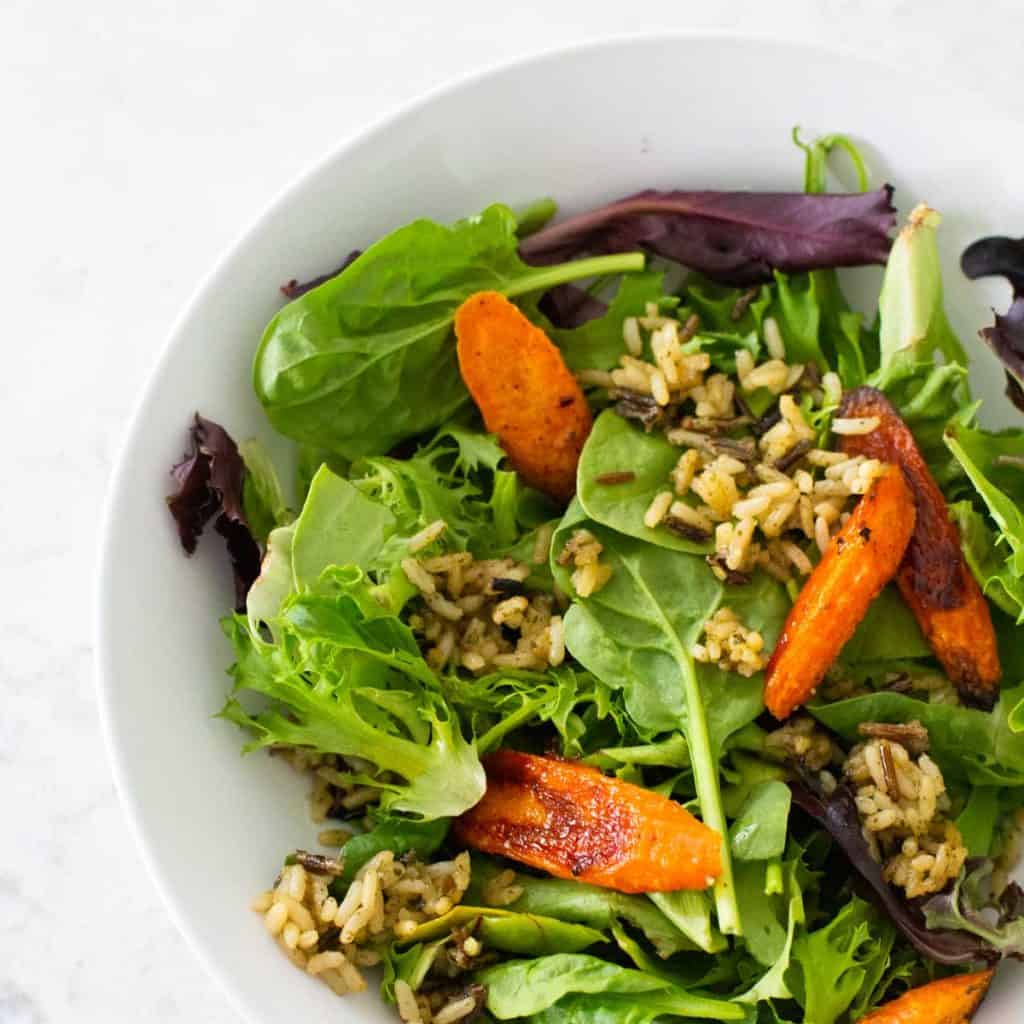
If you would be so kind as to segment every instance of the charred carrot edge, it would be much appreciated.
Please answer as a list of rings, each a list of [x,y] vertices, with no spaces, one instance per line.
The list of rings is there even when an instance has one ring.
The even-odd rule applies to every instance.
[[[860,1019],[859,1024],[968,1024],[987,992],[995,970],[989,969],[984,971],[942,979],[911,990],[900,997],[882,1006]]]
[[[765,704],[776,718],[783,719],[808,700],[879,593],[897,571],[914,527],[915,513],[912,493],[898,467],[891,467],[875,481],[831,543],[804,586],[790,611],[766,670]]]
[[[721,836],[692,816],[682,805],[644,788],[626,783],[579,763],[503,749],[484,759],[488,785],[483,799],[455,822],[454,832],[459,841],[487,853],[501,855],[562,878],[571,878],[627,893],[706,889],[721,873]]]
[[[530,485],[565,503],[575,493],[577,467],[582,447],[591,430],[592,418],[585,396],[556,346],[505,297],[493,291],[473,294],[459,308],[455,317],[458,359],[463,380],[481,412],[488,430],[497,435],[518,474]]]
[[[846,394],[838,415],[854,417],[877,417],[880,425],[869,434],[843,437],[842,449],[847,453],[864,455],[900,465],[914,494],[917,511],[916,525],[897,578],[898,587],[947,674],[966,700],[989,709],[998,696],[1001,671],[996,638],[987,601],[963,557],[958,528],[950,518],[947,504],[910,431],[886,397],[877,389],[862,387]]]

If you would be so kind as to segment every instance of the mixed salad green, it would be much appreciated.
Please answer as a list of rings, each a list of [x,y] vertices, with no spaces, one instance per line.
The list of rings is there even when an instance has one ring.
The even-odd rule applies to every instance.
[[[1024,432],[984,430],[968,386],[966,353],[946,317],[933,215],[891,243],[891,189],[868,190],[866,168],[848,138],[830,135],[806,145],[803,193],[646,193],[558,223],[549,200],[518,212],[500,204],[448,227],[421,219],[388,235],[309,288],[294,282],[256,350],[252,385],[273,427],[296,444],[295,488],[286,487],[259,442],[236,444],[222,427],[197,415],[170,507],[189,553],[210,520],[226,542],[235,574],[237,609],[222,625],[234,653],[233,688],[221,715],[247,733],[247,748],[298,749],[352,760],[336,783],[375,790],[363,827],[334,854],[343,886],[381,850],[427,862],[459,849],[450,824],[479,803],[488,789],[484,758],[500,749],[559,755],[682,804],[722,837],[721,870],[706,891],[623,892],[514,865],[518,894],[512,904],[455,917],[411,942],[382,934],[375,947],[386,965],[383,995],[394,1000],[396,980],[427,990],[438,945],[469,926],[493,953],[466,975],[484,993],[475,1011],[499,1020],[632,1024],[678,1017],[766,1024],[855,1022],[881,1003],[930,980],[1024,953],[1024,893],[993,881],[1012,852],[1015,815],[1024,804]],[[699,324],[684,347],[731,377],[743,352],[760,361],[769,318],[785,337],[787,362],[835,373],[846,391],[868,385],[882,390],[909,426],[958,527],[964,556],[990,604],[1002,668],[1001,690],[992,710],[930,699],[912,680],[943,675],[934,653],[895,588],[885,589],[829,673],[857,685],[836,700],[823,690],[806,708],[842,757],[864,739],[863,723],[920,724],[949,794],[949,815],[971,856],[955,881],[929,899],[910,899],[885,876],[865,834],[855,797],[843,782],[829,792],[770,742],[779,724],[765,712],[763,672],[744,674],[693,655],[708,619],[726,607],[773,650],[800,588],[763,570],[724,579],[708,565],[709,538],[645,525],[645,516],[680,457],[649,404],[624,417],[605,387],[587,389],[596,420],[579,458],[577,495],[566,509],[522,481],[498,439],[486,431],[460,372],[452,326],[461,303],[482,291],[504,294],[555,343],[573,373],[612,371],[623,353],[623,321],[656,314]],[[565,658],[540,670],[510,667],[477,671],[428,659],[421,623],[422,591],[403,566],[438,521],[446,525],[427,549],[531,566],[519,589],[561,602]],[[1011,397],[1019,397],[1024,370],[1024,298],[984,334],[1007,368]],[[608,583],[581,597],[561,553],[581,529],[599,543]],[[1024,283],[1024,247],[1005,239],[970,249],[964,269]],[[885,262],[877,316],[862,316],[844,298],[837,268]],[[474,851],[468,907],[487,908],[488,883],[510,862]],[[827,194],[827,157],[837,147],[851,159],[862,191]],[[749,418],[772,417],[779,397],[763,387],[743,396]],[[822,440],[837,409],[827,398],[803,413]]]

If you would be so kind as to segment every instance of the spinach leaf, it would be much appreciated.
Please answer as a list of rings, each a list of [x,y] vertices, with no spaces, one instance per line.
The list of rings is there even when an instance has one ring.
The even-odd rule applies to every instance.
[[[817,719],[852,744],[859,740],[859,723],[866,721],[897,723],[918,719],[929,732],[931,754],[945,773],[957,779],[977,785],[1024,786],[1024,737],[1014,735],[1007,720],[1010,712],[1024,697],[1024,684],[1003,690],[996,708],[991,713],[946,704],[931,704],[902,694],[882,692],[827,704],[811,704],[808,709]]]
[[[583,260],[572,264],[542,268],[527,267],[518,256],[517,220],[509,208],[494,204],[478,216],[447,227],[420,219],[379,240],[336,276],[288,304],[269,322],[256,355],[253,373],[254,389],[274,427],[290,438],[349,457],[386,452],[403,439],[424,433],[444,422],[469,399],[458,369],[451,329],[455,311],[472,293],[491,289],[512,297],[542,292],[560,283],[601,274],[642,270],[644,256],[635,254]]]
[[[730,831],[730,841],[734,857],[742,861],[760,861],[780,857],[785,850],[791,797],[789,787],[781,781],[771,780],[761,783],[750,793],[737,820],[733,824]]]
[[[572,994],[629,995],[642,1006],[645,995],[656,993],[657,1010],[651,1017],[663,1014],[719,1020],[741,1020],[745,1014],[737,1007],[724,1001],[690,994],[658,977],[634,969],[622,967],[585,954],[567,954],[504,963],[478,972],[477,978],[488,990],[487,1009],[500,1020],[532,1016],[558,1004],[563,997]]]
[[[602,931],[608,931],[621,921],[639,930],[652,945],[660,957],[667,958],[673,954],[694,949],[693,944],[647,897],[620,893],[570,880],[536,877],[519,873],[515,882],[522,890],[522,895],[505,909],[583,924]],[[485,901],[488,881],[500,870],[491,860],[474,856],[471,886],[466,898],[478,903]]]
[[[712,921],[710,902],[705,892],[699,891],[649,892],[648,897],[665,916],[669,920],[698,947],[705,952],[718,953],[727,948],[727,942],[715,927]]]
[[[698,543],[675,534],[665,527],[651,529],[644,525],[644,515],[653,498],[660,492],[671,489],[670,474],[681,452],[660,433],[645,433],[611,409],[607,409],[598,416],[582,451],[577,474],[577,495],[585,513],[596,522],[622,533],[668,549],[687,552],[707,552],[713,549],[710,543]],[[632,480],[612,485],[600,483],[602,475],[630,470],[634,475]]]
[[[282,743],[328,753],[362,757],[372,762],[379,773],[394,773],[394,780],[383,781],[379,775],[355,776],[354,780],[381,788],[381,809],[429,820],[454,816],[474,805],[484,793],[485,776],[473,744],[464,738],[456,715],[445,700],[434,675],[421,656],[410,629],[379,606],[361,573],[335,573],[317,590],[288,597],[279,615],[269,623],[277,643],[266,643],[242,615],[224,619],[222,625],[235,650],[234,689],[221,714],[253,734],[246,751]],[[259,696],[264,703],[250,714],[237,699],[244,690]]]
[[[931,658],[932,651],[924,637],[916,620],[895,587],[890,586],[883,590],[872,604],[852,637],[843,648],[840,655],[841,662],[846,665],[902,659]]]
[[[440,917],[423,922],[408,936],[400,942],[420,943],[451,935],[456,929],[469,928],[477,931],[486,946],[506,953],[542,955],[576,953],[590,946],[607,941],[601,931],[579,924],[533,914],[517,913],[498,908],[478,907],[462,904]]]
[[[421,860],[427,860],[440,848],[448,833],[450,822],[446,819],[419,821],[382,816],[368,832],[352,836],[342,847],[340,855],[345,870],[339,880],[346,887],[362,867],[378,853],[384,850],[392,850],[397,857],[412,852]],[[344,895],[344,887],[339,895]]]
[[[705,622],[721,600],[723,589],[701,558],[681,554],[667,559],[659,548],[591,524],[591,529],[604,546],[603,558],[613,571],[610,580],[597,594],[575,601],[564,617],[566,645],[580,663],[609,685],[623,688],[627,711],[639,726],[657,732],[682,726],[690,748],[696,789],[704,822],[724,837],[727,831],[719,788],[718,766],[696,669],[690,652]],[[732,884],[729,852],[723,843],[723,869],[715,888],[720,927],[726,935],[741,930]],[[553,541],[553,551],[560,551],[583,514],[575,501]],[[552,568],[564,591],[572,592],[567,571],[555,561]]]
[[[702,998],[700,1008],[694,1004],[694,997],[669,989],[633,994],[611,993],[590,995],[586,994],[572,994],[530,1018],[532,1024],[650,1024],[675,1017],[728,1020],[749,1021],[748,1017],[733,1005],[718,1001],[715,1014],[709,1013]]]
[[[603,315],[574,328],[546,327],[547,334],[559,348],[568,366],[575,372],[587,369],[609,370],[618,365],[619,359],[626,351],[623,338],[623,321],[628,317],[645,315],[647,303],[658,303],[664,296],[662,273],[644,272],[623,277],[614,297]]]

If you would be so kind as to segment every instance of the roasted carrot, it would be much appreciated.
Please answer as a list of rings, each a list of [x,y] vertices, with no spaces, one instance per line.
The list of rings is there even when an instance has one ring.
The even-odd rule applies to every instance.
[[[604,775],[592,767],[564,760],[502,749],[484,759],[488,785],[482,801],[455,822],[454,833],[461,842],[488,853],[501,855],[563,878],[571,878],[628,893],[705,889],[721,874],[721,836],[695,818],[682,805],[651,791]]]
[[[877,389],[861,387],[846,394],[838,414],[845,417],[877,417],[880,425],[868,434],[844,437],[842,447],[848,454],[860,454],[900,465],[913,493],[917,509],[916,525],[897,577],[899,588],[946,673],[966,700],[990,709],[998,695],[1001,672],[996,638],[988,605],[962,554],[958,528],[949,516],[948,506],[924,459],[911,432],[886,397]]]
[[[575,491],[577,466],[582,448],[592,426],[592,416],[582,390],[558,350],[542,330],[531,323],[512,302],[497,292],[478,292],[461,304],[455,318],[458,358],[463,379],[482,415],[487,429],[497,435],[514,468],[528,484],[563,502],[569,502]]]
[[[831,543],[804,586],[789,613],[766,670],[765,705],[781,721],[809,698],[879,593],[897,571],[914,527],[915,513],[912,493],[898,467],[890,467],[869,489]]]
[[[984,971],[941,979],[913,989],[896,999],[882,1006],[860,1019],[859,1024],[968,1024],[988,990],[994,973],[993,968]]]

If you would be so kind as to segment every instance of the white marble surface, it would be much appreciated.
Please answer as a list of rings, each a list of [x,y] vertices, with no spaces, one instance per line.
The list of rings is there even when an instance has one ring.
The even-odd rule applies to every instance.
[[[95,709],[91,637],[97,532],[106,484],[136,395],[178,309],[222,250],[286,182],[346,135],[438,83],[520,54],[609,34],[683,28],[740,30],[835,42],[980,88],[1024,113],[1019,53],[1024,11],[1014,0],[772,0],[735,0],[697,5],[693,0],[606,5],[589,2],[432,3],[199,0],[87,3],[70,0],[6,0],[0,6],[0,125],[0,279],[4,292],[0,416],[4,542],[0,551],[0,785],[0,1024],[150,1020],[179,1024],[238,1019],[166,919],[136,851],[109,776]],[[680,68],[681,100],[690,88]]]

